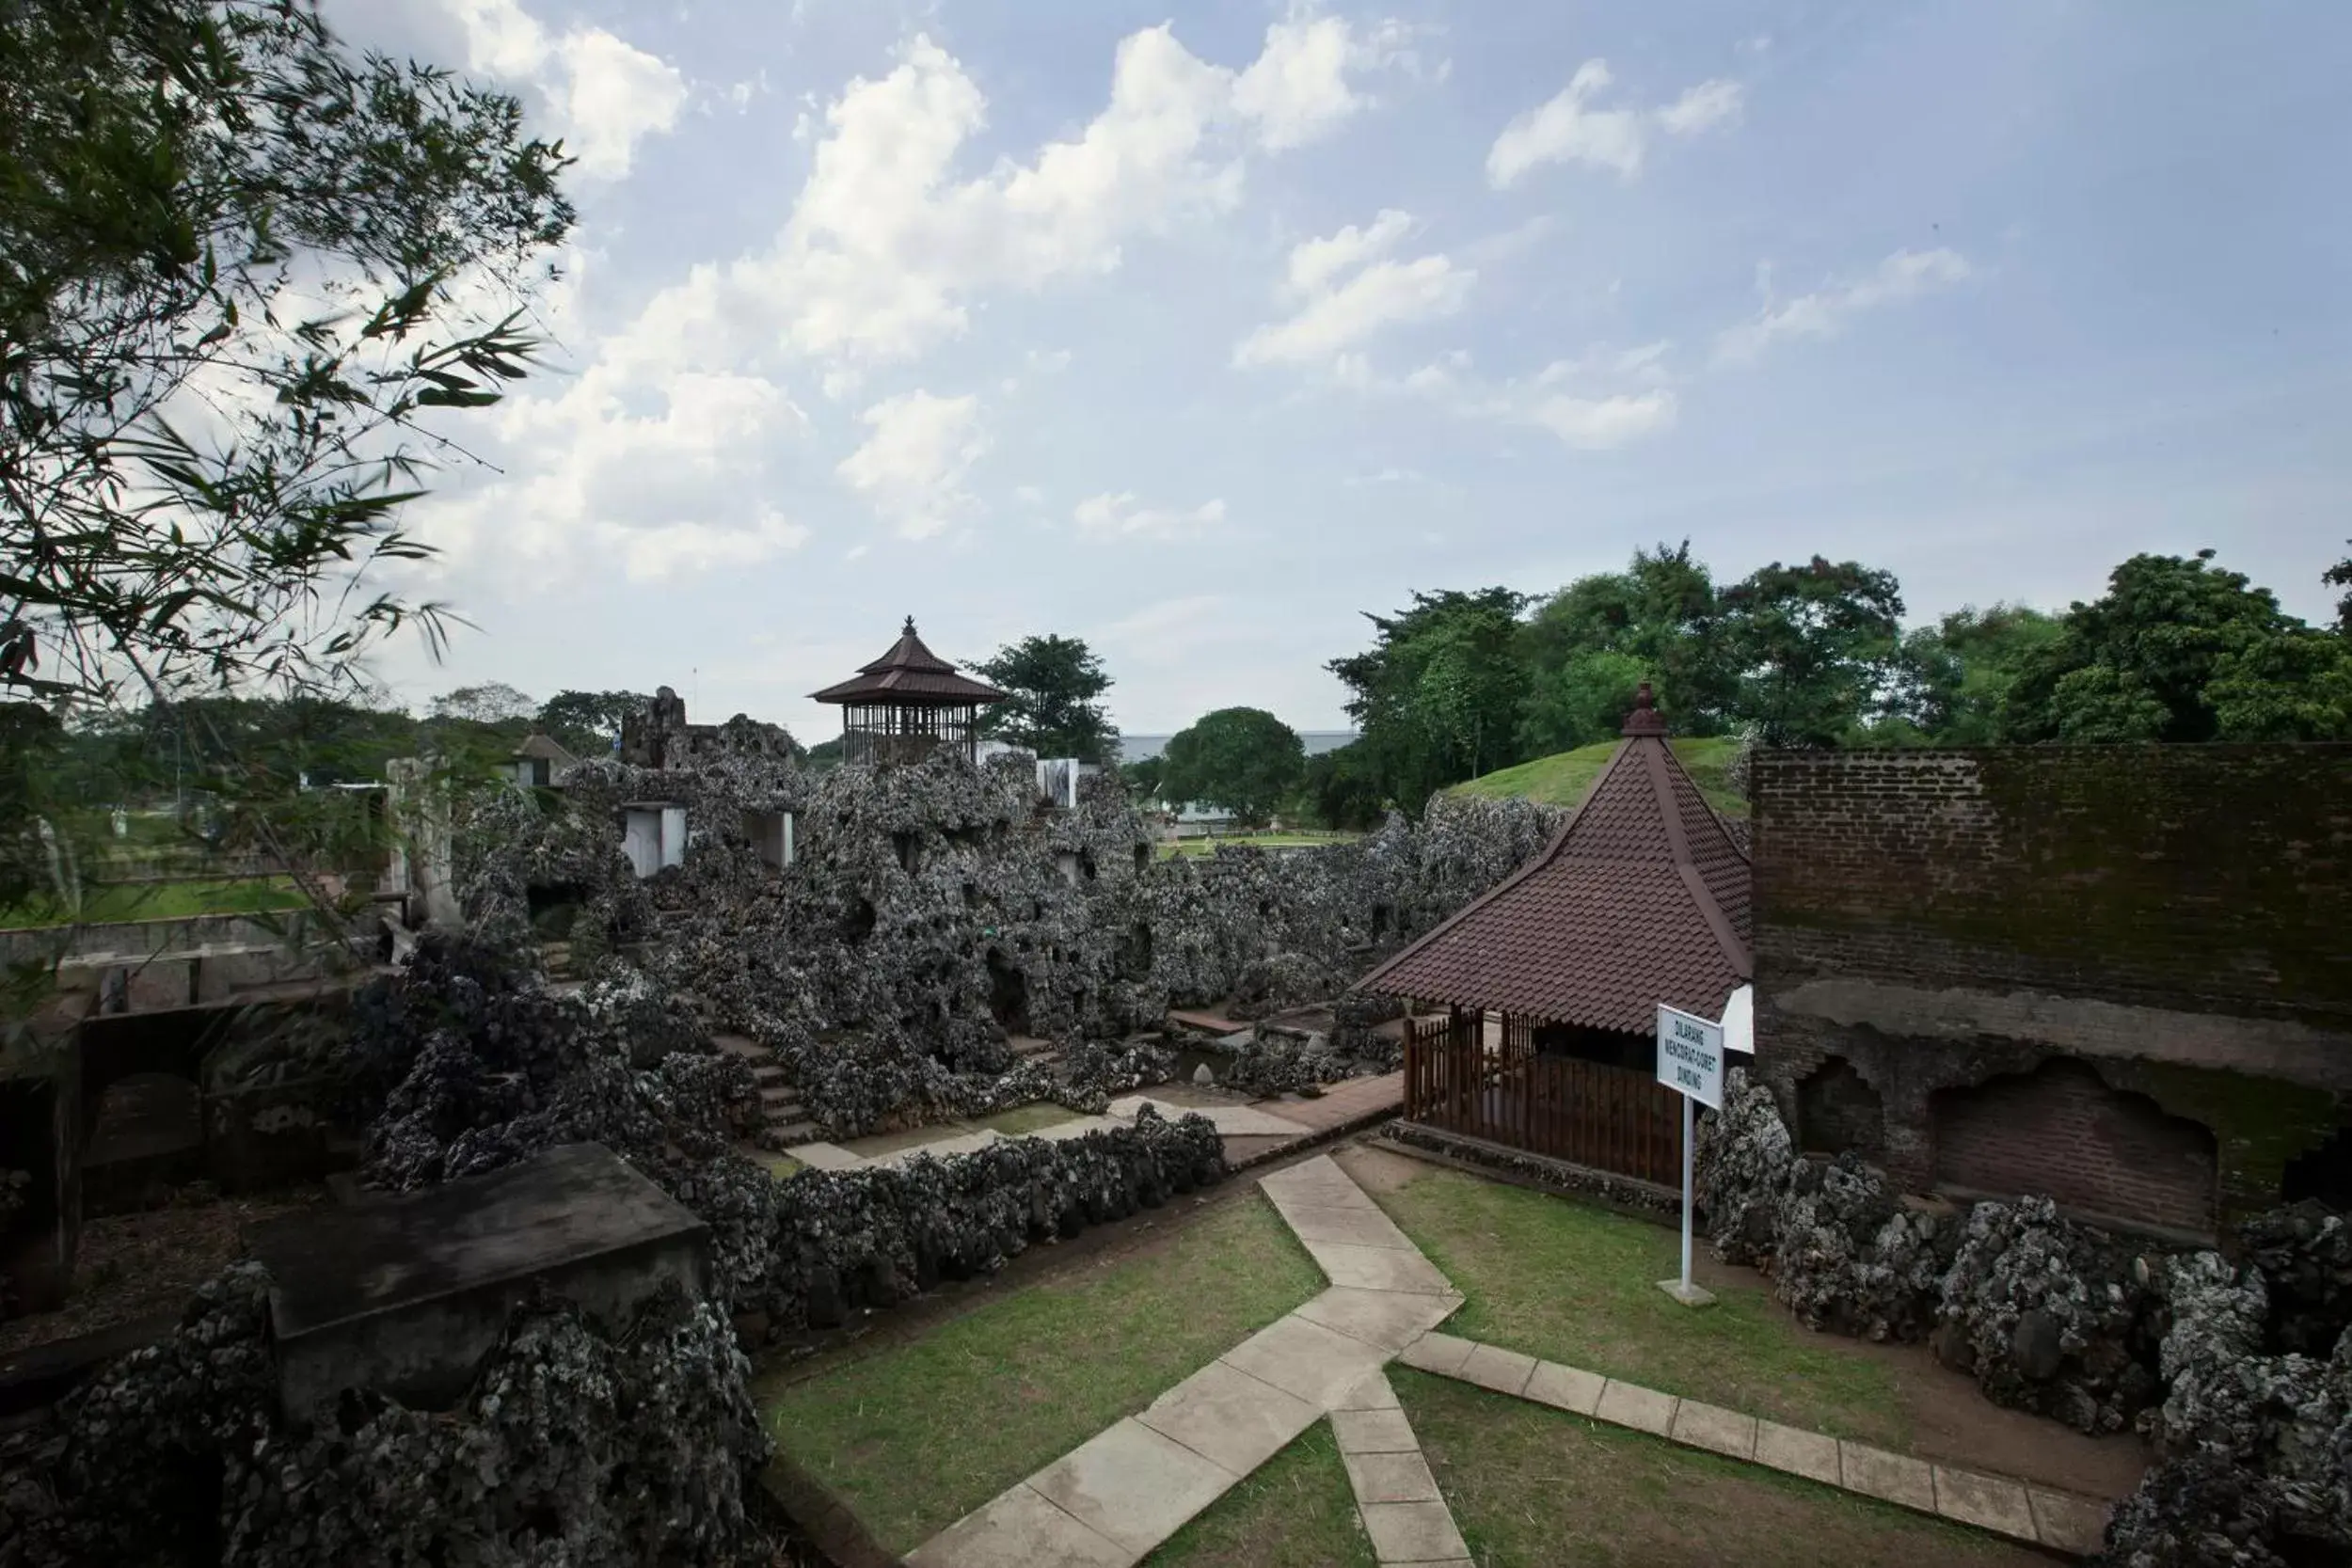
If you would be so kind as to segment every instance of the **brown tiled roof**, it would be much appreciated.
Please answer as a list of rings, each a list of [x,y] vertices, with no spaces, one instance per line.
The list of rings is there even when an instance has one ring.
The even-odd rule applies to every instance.
[[[1538,858],[1366,976],[1357,989],[1425,1002],[1508,1011],[1549,1022],[1649,1035],[1661,1001],[1711,1019],[1751,973],[1750,862],[1675,758],[1645,689],[1617,751],[1570,819]]]
[[[556,766],[570,766],[580,760],[564,748],[545,734],[534,732],[520,743],[514,753],[516,759],[546,760]]]
[[[898,641],[880,658],[863,667],[858,675],[812,694],[812,700],[832,704],[865,701],[945,704],[991,704],[1007,699],[1003,691],[958,673],[954,667],[932,653],[918,637],[911,615]]]

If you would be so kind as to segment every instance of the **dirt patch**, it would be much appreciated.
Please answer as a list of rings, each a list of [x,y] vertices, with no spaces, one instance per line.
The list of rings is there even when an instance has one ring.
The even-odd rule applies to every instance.
[[[167,1207],[87,1221],[79,1241],[72,1291],[65,1307],[0,1323],[0,1356],[162,1314],[176,1314],[195,1291],[244,1252],[243,1232],[248,1224],[330,1200],[322,1183],[248,1197],[222,1198],[200,1185],[177,1191]]]
[[[1375,1196],[1398,1190],[1410,1183],[1431,1168],[1424,1163],[1387,1149],[1364,1146],[1354,1146],[1334,1152],[1334,1160],[1368,1193]]]

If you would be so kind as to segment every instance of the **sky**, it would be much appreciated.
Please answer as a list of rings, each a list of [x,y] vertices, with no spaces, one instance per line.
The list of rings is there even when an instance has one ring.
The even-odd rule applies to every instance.
[[[2063,609],[2131,553],[2213,548],[2310,619],[2330,612],[2319,575],[2352,536],[2352,7],[2047,0],[1289,3],[1285,0],[326,0],[352,41],[431,60],[516,93],[535,132],[565,137],[579,223],[534,309],[548,368],[461,433],[479,463],[451,466],[406,522],[441,553],[405,590],[451,603],[468,621],[440,664],[402,642],[376,668],[409,701],[489,679],[526,690],[675,688],[698,722],[745,711],[815,742],[839,721],[805,696],[883,652],[908,614],[942,656],[966,663],[1030,632],[1083,637],[1104,659],[1119,728],[1165,734],[1220,705],[1265,706],[1302,730],[1343,727],[1345,691],[1325,669],[1415,591],[1502,584],[1534,594],[1685,537],[1721,580],[1816,553],[1895,571],[1913,621],[2002,599]]]

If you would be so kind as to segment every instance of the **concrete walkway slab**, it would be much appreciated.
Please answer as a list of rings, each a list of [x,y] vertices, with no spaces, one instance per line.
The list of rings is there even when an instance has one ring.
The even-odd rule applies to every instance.
[[[1533,1356],[1487,1344],[1477,1344],[1455,1375],[1465,1380],[1494,1391],[1516,1397],[1521,1394],[1533,1375],[1536,1363]]]
[[[1380,1564],[1423,1564],[1468,1558],[1467,1546],[1443,1502],[1360,1503],[1359,1512]]]
[[[1935,1497],[1931,1468],[1926,1462],[1852,1442],[1840,1442],[1842,1484],[1845,1488],[1925,1513],[1935,1513]]]
[[[1353,1208],[1380,1213],[1376,1204],[1328,1155],[1320,1155],[1259,1179],[1261,1187],[1280,1211],[1295,1207]]]
[[[1677,1402],[1676,1397],[1611,1378],[1606,1385],[1596,1409],[1597,1419],[1665,1437],[1671,1433]]]
[[[1406,1348],[1397,1358],[1406,1365],[1439,1376],[1455,1376],[1475,1346],[1476,1342],[1437,1331],[1431,1331]]]
[[[1419,1253],[1412,1243],[1380,1211],[1357,1208],[1326,1207],[1298,1204],[1278,1206],[1280,1215],[1304,1243],[1342,1243],[1388,1248]]]
[[[860,1156],[834,1143],[820,1141],[788,1147],[783,1152],[810,1168],[827,1171],[838,1171],[863,1167],[865,1162]]]
[[[1358,1384],[1335,1407],[1335,1411],[1399,1410],[1402,1406],[1384,1372],[1375,1372]]]
[[[2046,1547],[2085,1557],[2094,1556],[2103,1549],[2111,1506],[2086,1498],[2029,1485],[2026,1491],[2039,1542]]]
[[[1459,1308],[1460,1296],[1431,1296],[1398,1292],[1364,1291],[1334,1286],[1296,1309],[1299,1316],[1395,1354]]]
[[[1027,1484],[1041,1497],[1091,1530],[1113,1541],[1139,1559],[1229,1489],[1240,1478],[1179,1443],[1130,1418],[1118,1423],[1036,1474]]]
[[[1419,1452],[1419,1445],[1407,1420],[1400,1409],[1336,1410],[1331,1416],[1336,1442],[1343,1455],[1386,1453]]]
[[[1319,1407],[1223,1362],[1214,1362],[1172,1387],[1135,1418],[1140,1423],[1197,1452],[1238,1477],[1247,1476],[1298,1436],[1322,1415]]]
[[[1441,1502],[1436,1481],[1418,1446],[1409,1450],[1396,1452],[1343,1454],[1343,1464],[1359,1504]]]
[[[1742,1460],[1754,1459],[1758,1434],[1757,1418],[1692,1399],[1683,1399],[1677,1406],[1671,1432],[1672,1440]]]
[[[2032,1509],[2025,1487],[2017,1481],[1935,1465],[1933,1475],[1936,1512],[1948,1518],[2031,1543],[2038,1540]]]
[[[1293,1314],[1251,1337],[1220,1358],[1230,1365],[1326,1411],[1335,1407],[1338,1402],[1388,1359],[1386,1351]]]
[[[1767,1466],[1834,1486],[1843,1485],[1837,1440],[1831,1436],[1766,1420],[1759,1420],[1754,1460]]]
[[[1454,1294],[1454,1286],[1417,1251],[1309,1241],[1303,1244],[1333,1285],[1356,1289],[1438,1295]]]
[[[913,1551],[905,1560],[908,1568],[1129,1568],[1140,1555],[1092,1530],[1024,1483],[1017,1485]]]
[[[1594,1415],[1607,1380],[1600,1375],[1554,1362],[1539,1360],[1520,1396],[1588,1418]]]

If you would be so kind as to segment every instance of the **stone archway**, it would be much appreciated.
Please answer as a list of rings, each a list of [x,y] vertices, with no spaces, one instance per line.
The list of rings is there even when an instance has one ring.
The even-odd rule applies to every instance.
[[[2217,1148],[2213,1132],[2202,1124],[2169,1115],[2149,1097],[2113,1088],[2088,1064],[2074,1057],[2053,1057],[2029,1072],[2004,1075],[1971,1087],[1939,1091],[1931,1101],[1934,1184],[1956,1193],[2005,1197],[2036,1193],[2089,1216],[2211,1238],[2217,1216]]]

